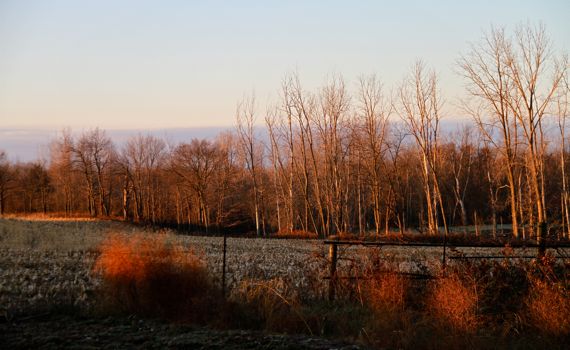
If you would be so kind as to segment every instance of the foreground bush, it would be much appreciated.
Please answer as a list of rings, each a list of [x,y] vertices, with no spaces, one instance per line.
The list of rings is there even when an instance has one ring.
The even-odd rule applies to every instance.
[[[380,273],[372,277],[366,285],[367,299],[368,303],[373,310],[380,313],[392,313],[401,312],[405,306],[405,297],[409,287],[409,280],[403,276],[393,273]]]
[[[477,314],[478,296],[475,283],[462,279],[456,274],[451,274],[437,280],[427,306],[435,322],[441,325],[443,329],[451,329],[457,332],[473,333],[477,330],[478,318]]]
[[[531,285],[529,298],[527,302],[527,310],[531,327],[546,335],[558,337],[561,336],[566,336],[570,334],[570,294],[561,283],[550,280],[543,280],[531,277]]]
[[[101,295],[105,305],[127,312],[179,320],[203,322],[210,312],[209,307],[214,290],[206,266],[197,255],[181,246],[167,241],[165,237],[144,235],[126,236],[115,235],[108,238],[103,242],[100,249],[101,253],[95,264],[94,270],[102,279]]]

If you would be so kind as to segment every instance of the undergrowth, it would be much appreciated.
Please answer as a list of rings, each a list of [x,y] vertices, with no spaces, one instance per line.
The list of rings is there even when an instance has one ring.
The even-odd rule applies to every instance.
[[[392,257],[375,253],[360,262],[349,263],[336,277],[336,300],[329,300],[319,292],[312,293],[315,297],[307,298],[287,279],[276,278],[268,280],[254,279],[244,280],[225,300],[210,278],[207,267],[196,253],[191,252],[158,236],[113,236],[104,242],[95,270],[103,281],[101,292],[103,304],[131,313],[208,325],[221,328],[255,329],[283,333],[300,333],[316,336],[340,337],[376,348],[414,349],[419,348],[564,348],[570,339],[570,305],[568,267],[547,256],[541,260],[463,261],[450,266],[430,278],[418,279],[396,272],[397,263]],[[322,278],[317,271],[306,271],[316,279]]]

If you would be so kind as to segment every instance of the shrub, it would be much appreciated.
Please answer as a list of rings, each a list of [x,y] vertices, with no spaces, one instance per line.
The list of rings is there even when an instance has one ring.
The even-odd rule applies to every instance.
[[[450,328],[456,332],[465,333],[471,333],[477,330],[478,322],[477,310],[478,302],[478,296],[475,282],[463,280],[456,274],[451,274],[447,276],[439,279],[435,282],[431,297],[428,301],[427,306],[433,319],[436,324],[445,328]]]
[[[409,287],[408,279],[396,273],[379,273],[371,279],[366,287],[367,301],[370,306],[374,311],[381,312],[394,312],[401,311],[405,305],[406,293]]]
[[[255,323],[256,327],[268,330],[276,331],[299,332],[307,332],[312,335],[312,329],[305,318],[300,304],[298,298],[291,294],[287,282],[280,278],[277,278],[264,281],[260,280],[243,280],[234,298],[244,307],[244,315],[241,315],[244,323],[251,322]]]
[[[409,279],[397,273],[385,272],[377,272],[366,282],[365,289],[366,303],[371,312],[371,316],[366,325],[365,339],[371,345],[378,348],[405,348],[413,336],[411,328],[413,311],[408,306],[406,300],[410,292],[410,288],[411,284]]]
[[[181,246],[168,242],[164,236],[150,236],[141,234],[129,237],[117,235],[110,236],[102,244],[100,249],[101,253],[95,264],[94,270],[102,279],[101,294],[106,305],[123,311],[178,320],[197,321],[203,321],[208,315],[209,296],[213,294],[213,288],[205,265],[197,255]]]
[[[561,283],[553,282],[546,280],[531,277],[531,285],[529,298],[527,302],[527,310],[531,326],[536,329],[541,333],[552,336],[562,336],[570,334],[570,296],[567,290],[565,290]]]

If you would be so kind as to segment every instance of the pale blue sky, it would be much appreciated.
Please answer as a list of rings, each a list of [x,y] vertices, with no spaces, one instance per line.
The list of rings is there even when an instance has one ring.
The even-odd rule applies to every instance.
[[[470,41],[477,41],[491,24],[512,29],[516,24],[527,21],[544,23],[557,51],[570,51],[570,1],[228,1],[53,1],[0,0],[0,128],[84,128],[98,126],[108,129],[226,126],[233,124],[236,103],[244,94],[255,90],[262,113],[266,101],[276,99],[281,80],[286,73],[297,69],[307,88],[317,87],[331,73],[342,74],[351,88],[359,75],[374,73],[381,77],[388,88],[399,82],[414,61],[419,57],[438,71],[449,114],[454,115],[453,102],[462,92],[462,82],[453,72],[454,62]]]

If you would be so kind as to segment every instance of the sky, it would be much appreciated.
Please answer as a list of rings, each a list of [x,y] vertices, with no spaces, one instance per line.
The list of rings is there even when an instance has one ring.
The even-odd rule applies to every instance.
[[[458,117],[453,105],[463,92],[463,83],[454,71],[455,60],[492,25],[514,29],[519,23],[544,23],[557,52],[570,52],[570,1],[310,1],[143,1],[0,0],[0,149],[19,150],[9,144],[11,135],[29,133],[30,143],[38,142],[37,130],[60,130],[66,126],[78,130],[95,127],[111,130],[149,130],[181,128],[228,127],[234,123],[236,104],[247,94],[255,93],[260,114],[266,104],[276,102],[282,78],[288,73],[297,72],[307,90],[317,88],[332,74],[342,75],[349,87],[355,87],[358,76],[376,74],[388,89],[398,84],[416,60],[421,59],[438,73],[441,88],[450,117]]]

